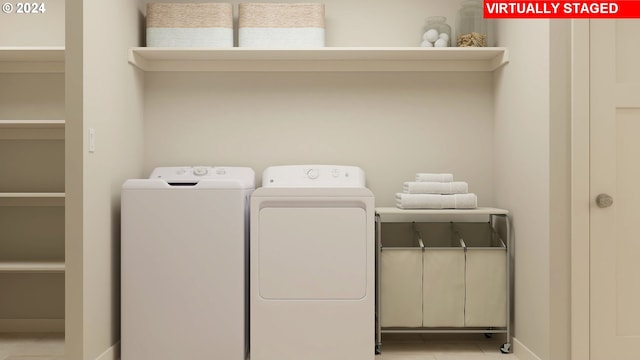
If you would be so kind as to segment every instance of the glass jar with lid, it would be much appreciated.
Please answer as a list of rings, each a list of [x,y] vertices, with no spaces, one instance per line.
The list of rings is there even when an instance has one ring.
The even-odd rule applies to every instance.
[[[426,18],[426,23],[423,34],[421,46],[424,47],[449,47],[451,43],[451,27],[446,22],[446,17],[442,16],[434,16]]]
[[[465,0],[462,4],[457,14],[456,29],[456,43],[458,47],[486,47],[488,43],[488,29],[487,22],[483,15],[483,4],[482,0]]]

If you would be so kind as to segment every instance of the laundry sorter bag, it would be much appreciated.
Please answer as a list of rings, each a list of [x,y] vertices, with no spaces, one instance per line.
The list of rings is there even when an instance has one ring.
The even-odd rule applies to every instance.
[[[494,231],[489,223],[457,223],[456,230],[462,238],[466,246],[466,257],[465,284],[466,288],[465,319],[464,324],[468,327],[506,327],[507,315],[507,250],[505,244]]]
[[[464,249],[458,239],[451,233],[452,225],[448,223],[420,223],[417,229],[421,235],[425,246],[423,256],[423,314],[422,319],[423,327],[463,327],[465,323],[465,256]]]
[[[422,273],[423,253],[412,227],[412,223],[389,223],[383,225],[381,234],[382,248],[380,255],[380,323],[382,327],[422,327]]]

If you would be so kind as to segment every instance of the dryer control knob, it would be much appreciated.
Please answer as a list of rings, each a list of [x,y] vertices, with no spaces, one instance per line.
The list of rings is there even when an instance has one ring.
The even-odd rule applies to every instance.
[[[312,168],[307,171],[307,177],[311,179],[317,179],[319,175],[319,173],[318,169]]]
[[[193,174],[197,176],[203,176],[207,174],[208,173],[208,169],[204,168],[196,168],[193,170]]]

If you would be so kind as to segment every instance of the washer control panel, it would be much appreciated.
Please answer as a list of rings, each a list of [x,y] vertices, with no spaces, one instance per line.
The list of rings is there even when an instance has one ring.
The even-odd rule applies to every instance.
[[[250,169],[242,167],[223,167],[201,166],[194,166],[190,167],[159,167],[154,169],[148,179],[162,179],[170,183],[193,183],[202,180],[232,179],[237,178],[252,177],[253,173]]]
[[[361,168],[353,166],[329,165],[290,165],[288,166],[277,166],[269,167],[263,171],[262,184],[263,187],[361,187],[365,188],[365,176],[364,172]]]

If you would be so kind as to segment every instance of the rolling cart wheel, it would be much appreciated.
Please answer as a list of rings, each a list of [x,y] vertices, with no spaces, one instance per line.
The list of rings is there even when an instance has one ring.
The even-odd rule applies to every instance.
[[[493,336],[493,334],[491,333],[486,333],[484,334],[485,338],[492,338]]]
[[[504,354],[507,354],[511,352],[511,344],[509,343],[505,343],[500,347],[500,351]]]

